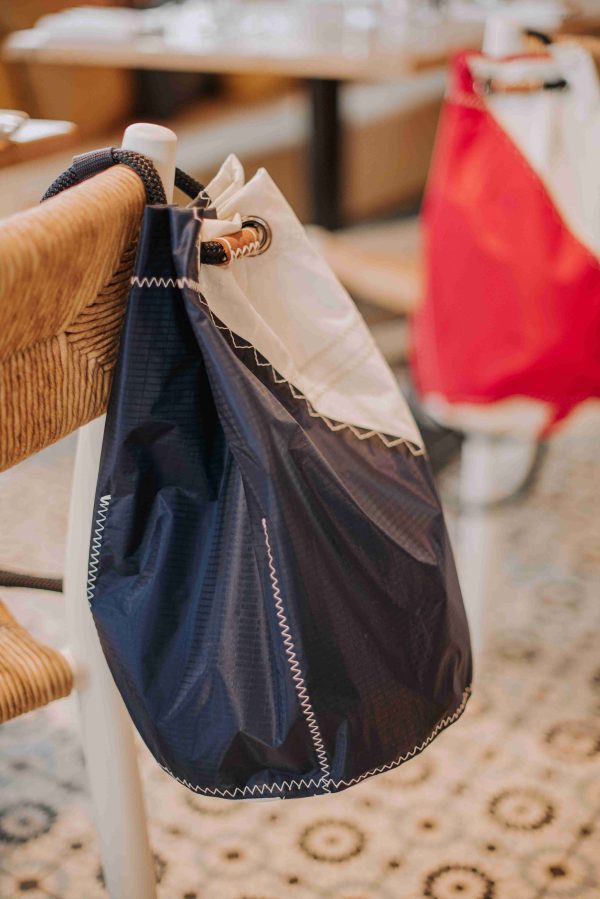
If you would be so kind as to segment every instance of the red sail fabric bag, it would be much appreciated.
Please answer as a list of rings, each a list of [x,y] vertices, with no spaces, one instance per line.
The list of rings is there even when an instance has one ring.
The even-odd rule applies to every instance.
[[[588,52],[573,42],[551,46],[548,55],[493,60],[477,54],[460,55],[454,62],[424,204],[423,221],[426,280],[425,300],[414,321],[413,369],[419,390],[429,408],[449,417],[464,404],[486,404],[517,397],[526,399],[543,428],[548,428],[586,398],[600,396],[600,228],[600,88],[595,67]]]

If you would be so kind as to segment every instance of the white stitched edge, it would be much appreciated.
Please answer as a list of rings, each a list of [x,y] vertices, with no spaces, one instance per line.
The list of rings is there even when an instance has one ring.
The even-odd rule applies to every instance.
[[[242,246],[238,246],[236,250],[232,252],[233,258],[238,258],[246,256],[250,256],[254,252],[259,250],[261,246],[261,240],[256,229],[249,228],[246,230],[252,230],[257,235],[254,241]]]
[[[194,792],[208,796],[232,799],[252,797],[266,793],[271,794],[282,791],[305,788],[318,788],[324,778],[296,779],[273,784],[266,784],[242,787],[235,787],[231,789],[225,789],[197,786],[184,779],[178,777],[167,767],[159,762],[159,766],[168,774],[181,784]]]
[[[284,607],[274,562],[266,519],[262,518],[261,522],[264,534],[268,560],[270,578],[278,622],[294,685],[311,737],[319,762],[322,774],[321,780],[326,791],[329,792],[328,783],[331,773],[326,751],[324,744],[295,650],[293,639]]]
[[[88,568],[87,586],[86,591],[88,602],[91,606],[95,590],[99,563],[99,558],[106,518],[111,499],[111,495],[106,495],[100,498],[91,544]]]
[[[333,787],[346,786],[351,786],[369,777],[392,769],[407,761],[415,755],[424,750],[435,738],[440,732],[459,718],[462,713],[471,694],[471,687],[469,686],[464,690],[461,702],[453,714],[440,720],[426,739],[412,750],[400,756],[392,762],[375,767],[354,778],[348,780],[340,779],[332,783]]]
[[[285,781],[279,784],[267,784],[225,789],[198,786],[178,777],[166,766],[158,762],[161,768],[178,782],[194,792],[215,797],[235,799],[265,793],[272,794],[279,791],[306,788],[317,788],[323,784],[325,777]],[[428,737],[420,744],[391,762],[374,768],[350,780],[340,779],[336,781],[328,779],[328,786],[335,789],[341,786],[352,786],[367,778],[387,771],[399,766],[425,749],[441,731],[456,721],[461,715],[471,694],[471,687],[467,686],[464,691],[461,702],[455,711],[438,722]]]
[[[229,259],[227,264],[230,264],[235,259],[246,256],[250,256],[256,251],[260,250],[261,246],[261,240],[256,228],[247,228],[247,230],[252,230],[255,235],[256,235],[255,240],[243,246],[238,246],[235,250],[226,236],[215,238],[215,241],[222,241],[227,245],[229,252]]]
[[[355,426],[345,422],[340,422],[329,418],[316,410],[308,398],[289,381],[278,373],[270,362],[259,361],[257,349],[250,343],[240,344],[236,342],[234,332],[228,327],[219,323],[215,318],[210,307],[203,296],[198,282],[189,277],[179,278],[148,277],[132,276],[130,280],[131,285],[143,288],[163,287],[161,288],[175,287],[180,289],[188,287],[198,294],[198,299],[207,309],[213,323],[218,329],[228,332],[234,347],[238,349],[252,349],[257,366],[270,368],[275,383],[287,385],[294,398],[305,402],[310,417],[321,419],[329,429],[335,432],[347,429],[360,441],[374,437],[378,437],[387,448],[393,448],[400,445],[405,445],[413,456],[423,456],[426,450],[401,437],[391,439],[381,432],[374,430],[362,430]]]

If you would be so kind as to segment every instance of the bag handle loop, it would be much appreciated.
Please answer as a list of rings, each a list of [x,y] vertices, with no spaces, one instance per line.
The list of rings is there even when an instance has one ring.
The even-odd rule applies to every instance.
[[[43,202],[103,171],[114,165],[124,164],[131,168],[141,179],[145,188],[147,203],[151,205],[166,205],[166,196],[161,179],[152,161],[144,155],[134,151],[120,148],[107,147],[75,156],[72,165],[55,179],[42,198]],[[237,258],[261,255],[271,243],[271,232],[267,223],[261,219],[254,217],[242,221],[242,229],[234,234],[201,243],[200,261],[204,264],[224,266]],[[195,207],[206,210],[212,201],[201,183],[177,167],[175,173],[175,185],[194,202]]]
[[[121,148],[108,147],[75,156],[72,165],[55,179],[42,198],[42,202],[114,165],[125,164],[138,174],[144,185],[148,204],[166,204],[166,195],[159,175],[152,161],[142,154]],[[204,190],[204,186],[179,168],[175,169],[175,185],[192,199],[203,195],[207,206],[210,201]]]

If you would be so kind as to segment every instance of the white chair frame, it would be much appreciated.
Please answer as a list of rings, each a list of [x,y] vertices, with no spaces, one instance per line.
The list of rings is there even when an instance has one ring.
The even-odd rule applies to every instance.
[[[96,485],[104,430],[104,416],[79,429],[69,517],[64,588],[71,659],[74,671],[78,701],[82,744],[99,841],[101,859],[106,886],[111,899],[156,899],[155,868],[148,837],[144,800],[132,724],[107,666],[87,601],[89,547]],[[156,125],[136,124],[125,130],[123,148],[143,153],[152,160],[162,180],[168,202],[172,202],[174,185],[177,138],[171,130]]]

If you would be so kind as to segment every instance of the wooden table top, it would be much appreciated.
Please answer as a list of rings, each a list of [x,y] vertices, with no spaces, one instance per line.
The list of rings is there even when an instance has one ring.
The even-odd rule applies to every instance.
[[[346,36],[346,46],[342,46],[342,40],[298,40],[293,48],[283,46],[276,39],[270,42],[239,39],[205,40],[201,46],[169,43],[160,37],[140,37],[132,41],[109,44],[96,41],[77,42],[49,35],[38,29],[16,32],[9,36],[2,48],[2,56],[7,61],[64,65],[75,65],[213,73],[266,74],[308,78],[367,81],[393,79],[409,72],[445,63],[454,52],[464,48],[476,49],[481,45],[482,25],[450,21],[435,25],[410,26],[401,32],[374,35],[366,42]]]

